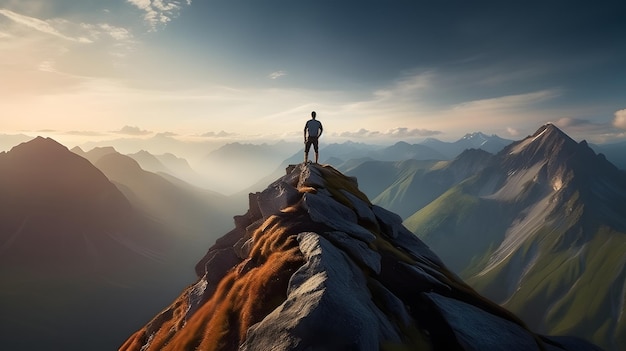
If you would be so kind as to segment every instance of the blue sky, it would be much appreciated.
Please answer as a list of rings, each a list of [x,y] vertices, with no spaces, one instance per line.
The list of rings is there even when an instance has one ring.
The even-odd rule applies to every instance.
[[[0,0],[0,133],[50,134],[60,140],[89,140],[128,136],[151,136],[157,134],[188,140],[217,139],[266,141],[301,138],[303,125],[312,110],[316,110],[329,139],[367,142],[405,140],[414,142],[429,136],[452,141],[469,132],[480,131],[512,139],[520,139],[551,121],[575,138],[602,143],[626,139],[626,4],[620,1],[394,1],[164,0],[39,0]]]

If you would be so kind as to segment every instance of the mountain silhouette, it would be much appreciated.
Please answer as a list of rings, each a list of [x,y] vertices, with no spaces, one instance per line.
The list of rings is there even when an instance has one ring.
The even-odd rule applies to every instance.
[[[178,298],[126,341],[119,350],[380,350],[413,349],[442,350],[599,350],[595,346],[575,338],[537,335],[511,313],[478,294],[456,276],[427,246],[404,227],[399,216],[371,203],[359,189],[356,180],[345,176],[330,166],[301,164],[287,168],[287,174],[273,182],[263,192],[250,194],[248,212],[235,218],[235,228],[216,241],[196,266],[198,281],[184,290]]]
[[[167,153],[159,155],[154,155],[144,150],[140,150],[139,152],[127,155],[137,161],[142,168],[147,171],[158,174],[166,178],[177,178],[191,184],[203,184],[202,176],[192,169],[187,160],[178,157],[170,153]]]
[[[484,169],[468,177],[407,219],[404,224],[427,243],[450,267],[481,293],[514,312],[540,332],[583,336],[610,350],[619,350],[626,342],[626,322],[620,317],[626,310],[624,306],[626,267],[623,254],[626,250],[626,177],[602,155],[596,155],[585,141],[577,143],[554,125],[548,124],[538,129],[533,135],[509,145],[492,158]]]
[[[0,291],[2,348],[9,350],[53,349],[62,350],[109,350],[119,345],[127,331],[137,327],[148,311],[170,299],[175,293],[162,279],[184,282],[173,268],[173,256],[176,239],[164,231],[159,224],[149,219],[131,204],[121,191],[99,170],[86,159],[70,151],[64,146],[49,138],[38,137],[0,154],[0,273],[1,287]],[[132,308],[135,313],[131,316],[120,317],[123,313]]]
[[[0,153],[0,185],[2,195],[0,217],[1,232],[8,236],[2,247],[3,259],[18,258],[26,251],[37,250],[41,261],[53,258],[52,265],[66,261],[77,259],[74,255],[82,256],[85,251],[67,244],[76,235],[85,236],[86,240],[100,240],[134,224],[130,209],[130,204],[120,191],[98,170],[86,160],[70,152],[65,147],[51,139],[37,138],[29,142],[20,144],[7,153]]]
[[[88,160],[94,165],[98,160],[104,156],[109,155],[107,154],[117,153],[117,150],[113,147],[109,146],[105,147],[96,147],[92,149],[88,152],[86,152],[80,147],[76,146],[70,150],[76,154]]]
[[[626,170],[626,140],[621,142],[614,143],[595,145],[590,145],[596,152],[604,154],[607,159],[612,163],[622,170]]]
[[[193,254],[193,250],[197,250],[197,243],[204,243],[216,239],[207,235],[207,228],[211,228],[216,234],[229,228],[232,224],[227,215],[233,213],[235,207],[230,199],[218,193],[198,188],[164,174],[157,174],[144,170],[132,157],[116,153],[111,153],[99,159],[94,165],[99,169],[112,181],[119,185],[125,195],[136,207],[140,208],[162,225],[167,227],[176,234],[180,246],[187,246],[187,254]]]
[[[441,160],[447,158],[443,154],[427,146],[419,144],[410,144],[402,141],[396,143],[393,145],[372,153],[369,156],[375,159],[383,161],[399,161],[411,159],[422,160]]]

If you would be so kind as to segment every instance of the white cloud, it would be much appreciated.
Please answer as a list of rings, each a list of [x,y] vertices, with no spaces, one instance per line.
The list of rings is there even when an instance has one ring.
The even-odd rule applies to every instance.
[[[418,128],[412,129],[403,127],[394,128],[389,130],[384,134],[394,137],[398,138],[421,137],[432,136],[442,134],[442,131],[437,131],[425,129],[416,129]]]
[[[201,135],[202,137],[215,138],[223,138],[235,136],[237,134],[233,133],[226,132],[223,130],[217,133],[215,132],[208,132]]]
[[[435,76],[433,72],[428,71],[406,76],[396,81],[394,85],[388,88],[375,91],[374,94],[377,98],[377,100],[403,100],[407,98],[414,100],[416,93],[432,87]]]
[[[173,19],[179,16],[182,6],[179,0],[125,0],[144,12],[144,20],[149,26],[151,31],[156,31],[160,26],[164,26]],[[186,2],[186,6],[190,6],[192,1],[188,0]]]
[[[622,129],[626,130],[626,109],[621,109],[623,110],[616,111],[614,115],[613,124],[616,128]]]
[[[507,126],[506,131],[510,136],[514,136],[515,137],[520,135],[520,131],[517,129],[512,127],[508,127]]]
[[[353,132],[348,131],[337,134],[337,136],[341,137],[352,138],[358,138],[367,137],[380,134],[380,132],[373,132],[369,130],[362,128],[358,130]]]
[[[96,38],[100,38],[104,34],[118,41],[130,41],[133,37],[131,33],[127,28],[114,26],[106,23],[102,23],[95,25],[93,24],[81,23],[81,27],[89,31],[90,35]]]
[[[128,2],[134,5],[140,9],[141,9],[145,10],[150,8],[151,6],[151,0],[128,0]]]
[[[55,36],[66,40],[83,43],[92,43],[92,40],[81,36],[73,37],[62,33],[52,24],[60,25],[64,25],[68,23],[67,21],[59,19],[47,21],[32,17],[19,14],[6,9],[0,9],[0,15],[2,15],[17,23],[43,33]]]
[[[562,129],[571,137],[575,139],[583,139],[598,143],[602,143],[620,139],[624,137],[624,133],[618,129],[626,129],[626,109],[615,112],[615,117],[612,123],[610,121],[600,122],[595,122],[593,118],[589,119],[570,117],[566,117],[560,118],[552,123]]]
[[[404,127],[399,127],[390,129],[385,132],[373,131],[363,128],[353,132],[349,131],[339,133],[334,135],[339,137],[346,138],[371,138],[373,137],[382,138],[401,139],[406,138],[425,137],[432,136],[442,134],[442,132],[438,131],[423,129],[412,129]]]
[[[555,90],[543,90],[535,92],[523,94],[511,95],[471,101],[459,104],[452,108],[453,111],[461,111],[465,113],[472,112],[476,113],[485,112],[495,112],[499,111],[504,112],[521,108],[527,108],[531,105],[546,101],[556,97],[560,95],[559,91]]]
[[[569,117],[562,117],[555,122],[553,123],[557,126],[561,128],[570,127],[581,126],[585,126],[593,123],[590,122],[590,121],[582,119]]]
[[[558,127],[572,133],[587,134],[609,134],[614,133],[614,130],[610,123],[602,123],[594,122],[590,120],[586,119],[569,117],[562,117],[555,122],[551,122]]]
[[[58,73],[58,72],[54,66],[55,66],[55,62],[51,61],[44,61],[40,63],[38,67],[38,70],[43,72]]]
[[[287,72],[282,70],[274,72],[272,72],[268,77],[273,80],[274,80],[287,75]]]
[[[30,93],[58,92],[67,89],[72,89],[90,76],[104,76],[116,73],[117,69],[125,64],[121,59],[127,57],[137,46],[130,29],[105,23],[96,24],[70,20],[63,18],[46,18],[43,11],[19,12],[14,9],[0,8],[0,29],[4,35],[0,35],[0,51],[12,53],[8,55],[0,55],[0,76],[5,84],[0,87],[0,94],[4,94],[5,90],[11,95],[20,95]],[[31,12],[40,13],[35,16]]]
[[[111,133],[130,135],[145,135],[152,134],[152,132],[151,131],[143,130],[136,126],[130,126],[126,125],[118,131],[114,131]]]
[[[157,133],[155,136],[155,138],[170,138],[175,137],[180,135],[178,133],[172,132],[167,131],[165,132]]]
[[[358,116],[358,124],[366,125],[374,128],[381,129],[388,124],[389,119],[393,118],[396,123],[411,127],[423,126],[422,121],[426,119],[428,102],[427,95],[432,93],[434,86],[437,82],[438,78],[432,70],[404,75],[390,85],[375,90],[368,96],[362,96],[350,101],[353,97],[346,97],[343,102],[338,103],[335,115],[340,116]],[[346,127],[348,123],[343,123]]]
[[[106,134],[96,131],[69,131],[65,133],[65,134],[81,136],[86,136],[90,137],[99,136],[105,136]]]

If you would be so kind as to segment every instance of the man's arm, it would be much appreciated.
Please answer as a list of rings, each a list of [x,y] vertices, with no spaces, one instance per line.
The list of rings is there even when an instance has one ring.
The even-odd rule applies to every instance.
[[[304,131],[304,142],[306,142],[306,137],[308,124],[309,123],[305,124]]]
[[[322,137],[321,136],[323,132],[323,127],[321,121],[320,124],[320,130],[318,136],[318,137]]]

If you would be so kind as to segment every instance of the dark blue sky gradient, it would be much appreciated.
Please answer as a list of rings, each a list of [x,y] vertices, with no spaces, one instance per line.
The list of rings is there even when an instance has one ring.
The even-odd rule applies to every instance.
[[[434,69],[454,75],[482,71],[500,74],[520,70],[544,70],[540,74],[517,77],[516,83],[463,92],[452,89],[451,94],[461,99],[490,95],[494,89],[506,94],[520,93],[532,89],[560,87],[571,92],[570,98],[578,100],[587,97],[599,98],[594,92],[605,85],[618,87],[626,82],[626,31],[624,2],[538,1],[508,2],[422,1],[195,1],[167,28],[172,41],[186,40],[171,45],[192,46],[199,57],[188,59],[208,62],[227,60],[238,64],[228,67],[206,67],[218,72],[226,79],[238,76],[251,82],[259,79],[254,72],[284,69],[291,75],[281,83],[322,88],[328,86],[351,87],[393,81],[404,73]],[[458,89],[470,88],[461,84]]]

